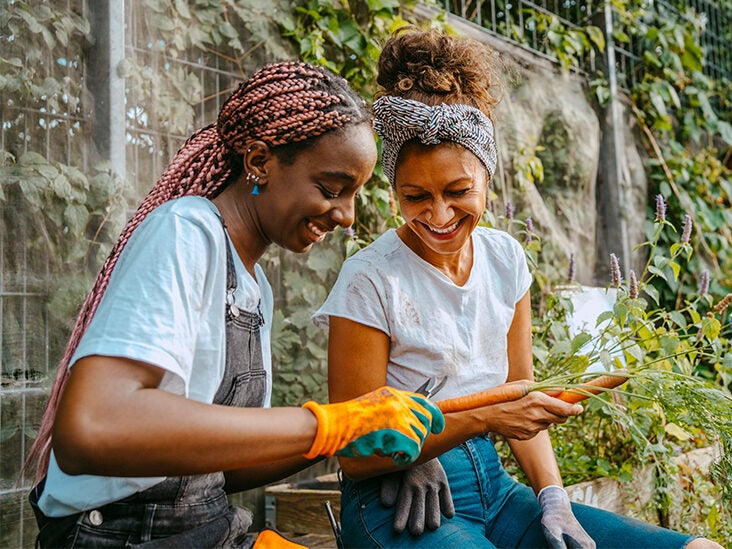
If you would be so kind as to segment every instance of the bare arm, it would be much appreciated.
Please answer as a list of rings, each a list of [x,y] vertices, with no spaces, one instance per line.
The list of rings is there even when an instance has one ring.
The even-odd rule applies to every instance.
[[[569,415],[575,415],[582,407],[575,407],[539,392],[533,392],[519,400],[446,415],[446,428],[442,434],[428,436],[417,464],[439,455],[467,440],[482,433],[493,432],[515,439],[530,439],[553,423],[564,422]],[[389,337],[379,330],[339,317],[331,317],[329,340],[329,390],[331,402],[345,400],[385,384],[389,349]],[[531,354],[530,307],[530,298],[528,292],[517,305],[513,323],[509,333],[509,381],[520,379],[533,379],[533,366]],[[386,473],[397,469],[391,461],[383,458],[366,458],[357,460],[340,458],[341,467],[349,477],[358,480]],[[528,362],[525,354],[517,355],[517,349],[528,349]]]
[[[69,474],[89,474],[119,476],[156,476],[181,475],[233,470],[288,460],[283,467],[285,474],[295,467],[308,464],[301,456],[309,450],[316,434],[317,422],[314,415],[307,410],[298,408],[280,408],[268,409],[228,407],[201,403],[157,389],[164,374],[163,369],[144,363],[116,357],[90,356],[80,360],[73,367],[57,413],[53,434],[53,448],[60,467]]]
[[[508,438],[508,442],[514,455],[536,493],[543,487],[551,484],[562,485],[562,481],[560,473],[547,431],[543,430],[532,438],[525,440],[514,439]],[[512,324],[508,334],[508,349],[509,371],[508,382],[520,379],[534,380],[531,323],[530,296],[528,292],[517,305]],[[558,423],[565,421],[566,417],[551,422]],[[546,423],[548,428],[551,423]]]
[[[300,456],[291,458],[281,460],[271,463],[253,466],[226,472],[225,473],[225,489],[227,493],[234,493],[255,488],[279,481],[296,473],[318,462],[322,459],[308,460]]]

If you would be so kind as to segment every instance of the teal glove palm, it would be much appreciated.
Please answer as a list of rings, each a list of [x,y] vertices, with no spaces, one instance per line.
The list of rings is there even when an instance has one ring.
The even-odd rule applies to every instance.
[[[595,549],[596,545],[574,516],[568,494],[562,487],[555,485],[544,487],[538,494],[538,500],[542,510],[542,516],[541,523],[545,537],[551,549]]]

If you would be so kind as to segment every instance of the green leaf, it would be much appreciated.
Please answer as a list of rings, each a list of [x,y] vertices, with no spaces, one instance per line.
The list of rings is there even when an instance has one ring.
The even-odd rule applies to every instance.
[[[177,11],[178,15],[185,19],[191,19],[191,13],[188,6],[188,2],[185,0],[175,0],[174,4],[175,6],[175,10]]]
[[[668,265],[672,270],[674,276],[674,280],[678,280],[679,275],[681,268],[679,264],[674,261],[670,261]]]
[[[648,268],[649,272],[650,272],[664,280],[667,280],[666,275],[663,271],[655,266],[651,265]]]
[[[81,235],[87,224],[89,219],[89,213],[85,206],[78,204],[69,203],[64,210],[64,222],[69,228],[70,233],[77,236]]]
[[[238,38],[238,33],[234,27],[230,23],[225,21],[219,26],[219,30],[222,34],[228,38]]]
[[[680,441],[685,441],[691,439],[691,435],[675,423],[667,423],[664,427],[664,431],[675,438]]]
[[[708,339],[712,340],[717,339],[720,333],[721,329],[721,323],[715,317],[711,316],[705,316],[702,321],[702,332]]]
[[[653,286],[649,284],[644,286],[643,291],[653,300],[656,305],[660,304],[660,300],[659,291]]]
[[[595,26],[591,25],[584,28],[587,33],[591,42],[602,52],[605,48],[605,38],[603,33],[601,29]]]
[[[678,311],[671,311],[669,314],[670,317],[676,325],[682,329],[685,329],[687,325],[686,319],[682,313]]]
[[[592,335],[586,332],[582,332],[573,337],[571,341],[571,353],[577,353],[588,341],[592,340]]]

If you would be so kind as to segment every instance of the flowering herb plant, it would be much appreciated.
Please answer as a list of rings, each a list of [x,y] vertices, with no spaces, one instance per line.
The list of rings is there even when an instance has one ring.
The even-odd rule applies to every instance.
[[[628,272],[626,281],[621,270],[621,258],[610,254],[611,282],[606,290],[612,307],[598,315],[593,325],[577,327],[571,320],[574,313],[572,295],[584,291],[574,280],[576,266],[570,255],[568,274],[569,284],[544,293],[543,311],[534,320],[534,353],[536,376],[542,386],[557,386],[582,391],[582,383],[620,369],[629,379],[619,388],[606,390],[584,402],[586,413],[549,430],[566,484],[601,476],[630,481],[638,467],[650,465],[655,469],[660,523],[667,519],[677,473],[674,457],[687,450],[708,445],[716,450],[711,476],[716,492],[726,496],[707,503],[703,513],[711,531],[725,522],[719,516],[729,515],[729,502],[732,498],[732,398],[730,387],[732,380],[732,336],[728,309],[732,308],[732,293],[717,299],[709,294],[710,272],[701,273],[699,288],[675,308],[662,306],[654,282],[677,278],[683,262],[692,256],[691,238],[693,231],[691,216],[685,216],[680,234],[666,218],[665,200],[659,195],[651,237],[634,251],[648,253],[642,273]],[[537,233],[507,214],[508,229],[524,240],[530,265],[537,259]],[[669,255],[659,253],[658,239],[669,230],[679,235],[676,243],[667,248]],[[513,206],[505,208],[513,214]]]

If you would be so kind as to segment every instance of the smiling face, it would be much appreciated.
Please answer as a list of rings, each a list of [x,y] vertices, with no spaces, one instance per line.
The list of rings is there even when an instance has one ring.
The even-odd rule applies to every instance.
[[[370,124],[360,124],[334,132],[330,132],[317,139],[314,145],[298,153],[291,162],[283,162],[273,155],[267,163],[266,188],[256,199],[261,230],[269,241],[295,252],[306,252],[315,243],[323,240],[327,233],[338,227],[351,227],[355,218],[355,196],[371,176],[377,159],[377,151],[373,134]]]
[[[480,221],[486,205],[488,175],[484,166],[473,153],[461,146],[450,143],[428,146],[412,142],[405,145],[400,152],[396,167],[395,188],[405,225],[399,229],[399,234],[408,246],[424,259],[434,264],[449,260],[448,256],[462,257],[460,253],[470,249],[470,236]]]

